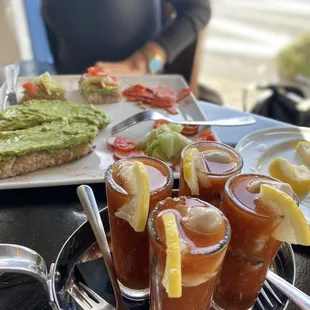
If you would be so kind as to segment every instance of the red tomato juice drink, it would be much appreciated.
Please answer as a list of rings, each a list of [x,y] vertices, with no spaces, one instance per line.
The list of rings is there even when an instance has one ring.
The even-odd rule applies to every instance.
[[[218,142],[197,141],[189,145],[183,149],[181,157],[179,192],[179,196],[190,196],[199,198],[202,200],[210,203],[217,207],[220,207],[226,181],[231,176],[240,173],[243,166],[243,161],[241,155],[235,150],[229,146]]]
[[[165,309],[174,310],[205,310],[210,309],[212,300],[213,293],[215,289],[217,280],[230,238],[230,226],[228,221],[221,211],[210,204],[195,198],[178,197],[180,198],[168,198],[158,203],[156,207],[151,213],[148,220],[148,229],[150,237],[151,261],[150,300],[150,310],[161,310]],[[176,224],[175,229],[179,239],[179,243],[171,244],[167,235],[173,228],[169,227],[167,232],[164,222],[164,217],[172,213]],[[179,270],[180,278],[172,280],[166,275],[175,273]],[[177,264],[175,254],[179,254],[179,266]],[[170,254],[177,248],[178,253]],[[177,292],[174,290],[178,290],[177,295],[171,296]]]
[[[147,231],[145,228],[148,214],[159,201],[171,196],[173,185],[173,175],[171,169],[163,162],[157,159],[149,157],[133,157],[120,160],[111,165],[107,170],[105,178],[111,236],[111,240],[114,264],[116,273],[123,295],[131,299],[143,299],[149,294],[149,243]]]
[[[281,242],[273,238],[272,234],[276,227],[281,223],[282,219],[277,210],[266,205],[260,198],[260,188],[261,184],[267,184],[280,189],[288,194],[296,200],[295,196],[290,186],[268,176],[253,174],[240,174],[232,177],[228,180],[225,186],[225,190],[221,209],[230,222],[232,230],[232,237],[226,255],[214,298],[215,303],[222,309],[226,309],[241,310],[250,309],[254,306],[257,297],[266,278],[267,271],[278,251],[280,247]]]

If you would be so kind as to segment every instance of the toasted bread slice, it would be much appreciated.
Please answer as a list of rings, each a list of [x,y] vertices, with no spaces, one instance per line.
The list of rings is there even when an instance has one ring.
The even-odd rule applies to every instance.
[[[22,86],[24,90],[22,99],[21,99],[20,103],[26,102],[30,100],[59,100],[63,101],[65,98],[66,91],[63,85],[53,79],[47,71],[45,73],[35,78],[31,81],[25,82]]]
[[[89,104],[104,104],[115,103],[120,101],[122,97],[121,91],[119,89],[117,90],[111,94],[106,94],[98,92],[81,92],[82,95]]]
[[[52,152],[44,151],[37,151],[23,155],[15,156],[4,162],[0,164],[0,179],[5,179],[40,169],[58,165],[77,159],[86,155],[91,152],[92,148],[92,144],[79,144],[74,146],[56,150]]]
[[[122,92],[120,87],[117,83],[114,87],[108,86],[104,87],[101,89],[97,89],[94,87],[93,89],[89,90],[89,85],[87,82],[88,77],[83,76],[79,79],[79,89],[82,96],[89,104],[103,104],[114,103],[119,102],[122,98]],[[95,77],[100,81],[101,77],[99,76]]]
[[[65,101],[66,99],[64,94],[55,94],[47,95],[49,94],[44,95],[40,95],[35,97],[35,98],[26,93],[25,92],[21,100],[20,101],[21,104],[31,100],[47,100],[49,101],[54,100]]]

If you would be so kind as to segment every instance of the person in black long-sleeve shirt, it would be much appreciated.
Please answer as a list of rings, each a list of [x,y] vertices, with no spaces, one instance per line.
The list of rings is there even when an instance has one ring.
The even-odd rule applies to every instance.
[[[166,63],[171,63],[181,51],[196,39],[199,33],[207,24],[210,18],[210,6],[208,0],[64,0],[42,0],[42,13],[55,62],[56,69],[60,74],[81,73],[89,66],[97,65],[114,74],[143,74],[150,71],[154,73],[161,70]],[[172,5],[176,13],[176,17],[169,24],[165,18],[164,6],[168,3]]]

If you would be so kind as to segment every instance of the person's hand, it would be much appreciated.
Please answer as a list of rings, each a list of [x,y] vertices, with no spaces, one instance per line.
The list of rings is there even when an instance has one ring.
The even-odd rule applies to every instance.
[[[139,74],[134,71],[131,66],[127,61],[120,61],[122,62],[117,62],[113,63],[109,62],[98,62],[97,61],[96,66],[100,68],[109,74],[116,75],[126,75]]]
[[[127,59],[123,61],[117,62],[98,62],[95,64],[98,68],[99,67],[109,74],[118,75],[142,75],[147,73],[147,62],[142,52],[138,51],[131,56]]]
[[[165,64],[167,60],[167,54],[165,50],[157,43],[153,41],[149,41],[144,47],[144,52],[140,51],[142,50],[137,51],[128,58],[123,61],[117,62],[96,62],[95,66],[99,67],[105,71],[109,74],[122,75],[142,75],[148,73],[148,60],[146,55],[155,55],[162,59],[163,64]]]

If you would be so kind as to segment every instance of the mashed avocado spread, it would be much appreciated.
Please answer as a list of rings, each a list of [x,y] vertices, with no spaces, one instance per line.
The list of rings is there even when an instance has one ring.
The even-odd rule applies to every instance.
[[[32,100],[24,104],[9,107],[0,114],[0,162],[3,162],[15,155],[19,155],[42,150],[51,151],[76,145],[78,144],[91,143],[97,135],[100,128],[104,127],[110,122],[110,118],[101,110],[91,105],[83,105],[77,104],[67,101],[48,101]]]
[[[119,88],[118,86],[106,86],[101,88],[91,85],[87,85],[85,89],[86,92],[98,92],[102,93],[109,94],[113,95]]]
[[[42,84],[49,95],[53,94],[64,95],[65,93],[65,88],[59,83],[53,80],[49,73],[47,72],[45,72],[45,73],[34,79],[33,82],[34,84],[38,85]],[[43,96],[46,93],[39,88],[38,91],[40,94],[41,92]]]
[[[31,152],[44,150],[47,151],[51,151],[68,147],[79,144],[89,143],[94,140],[94,139],[98,133],[98,129],[96,126],[85,123],[70,123],[66,121],[57,121],[48,123],[20,130],[12,131],[0,132],[0,162],[3,162],[15,155],[21,155]]]
[[[81,122],[95,125],[99,128],[105,127],[110,121],[110,119],[106,113],[92,105],[83,105],[74,103],[67,101],[62,101],[30,100],[23,104],[9,107],[4,110],[0,115],[0,131],[6,131],[29,128],[44,123],[59,120],[68,120],[69,123],[76,122]]]

